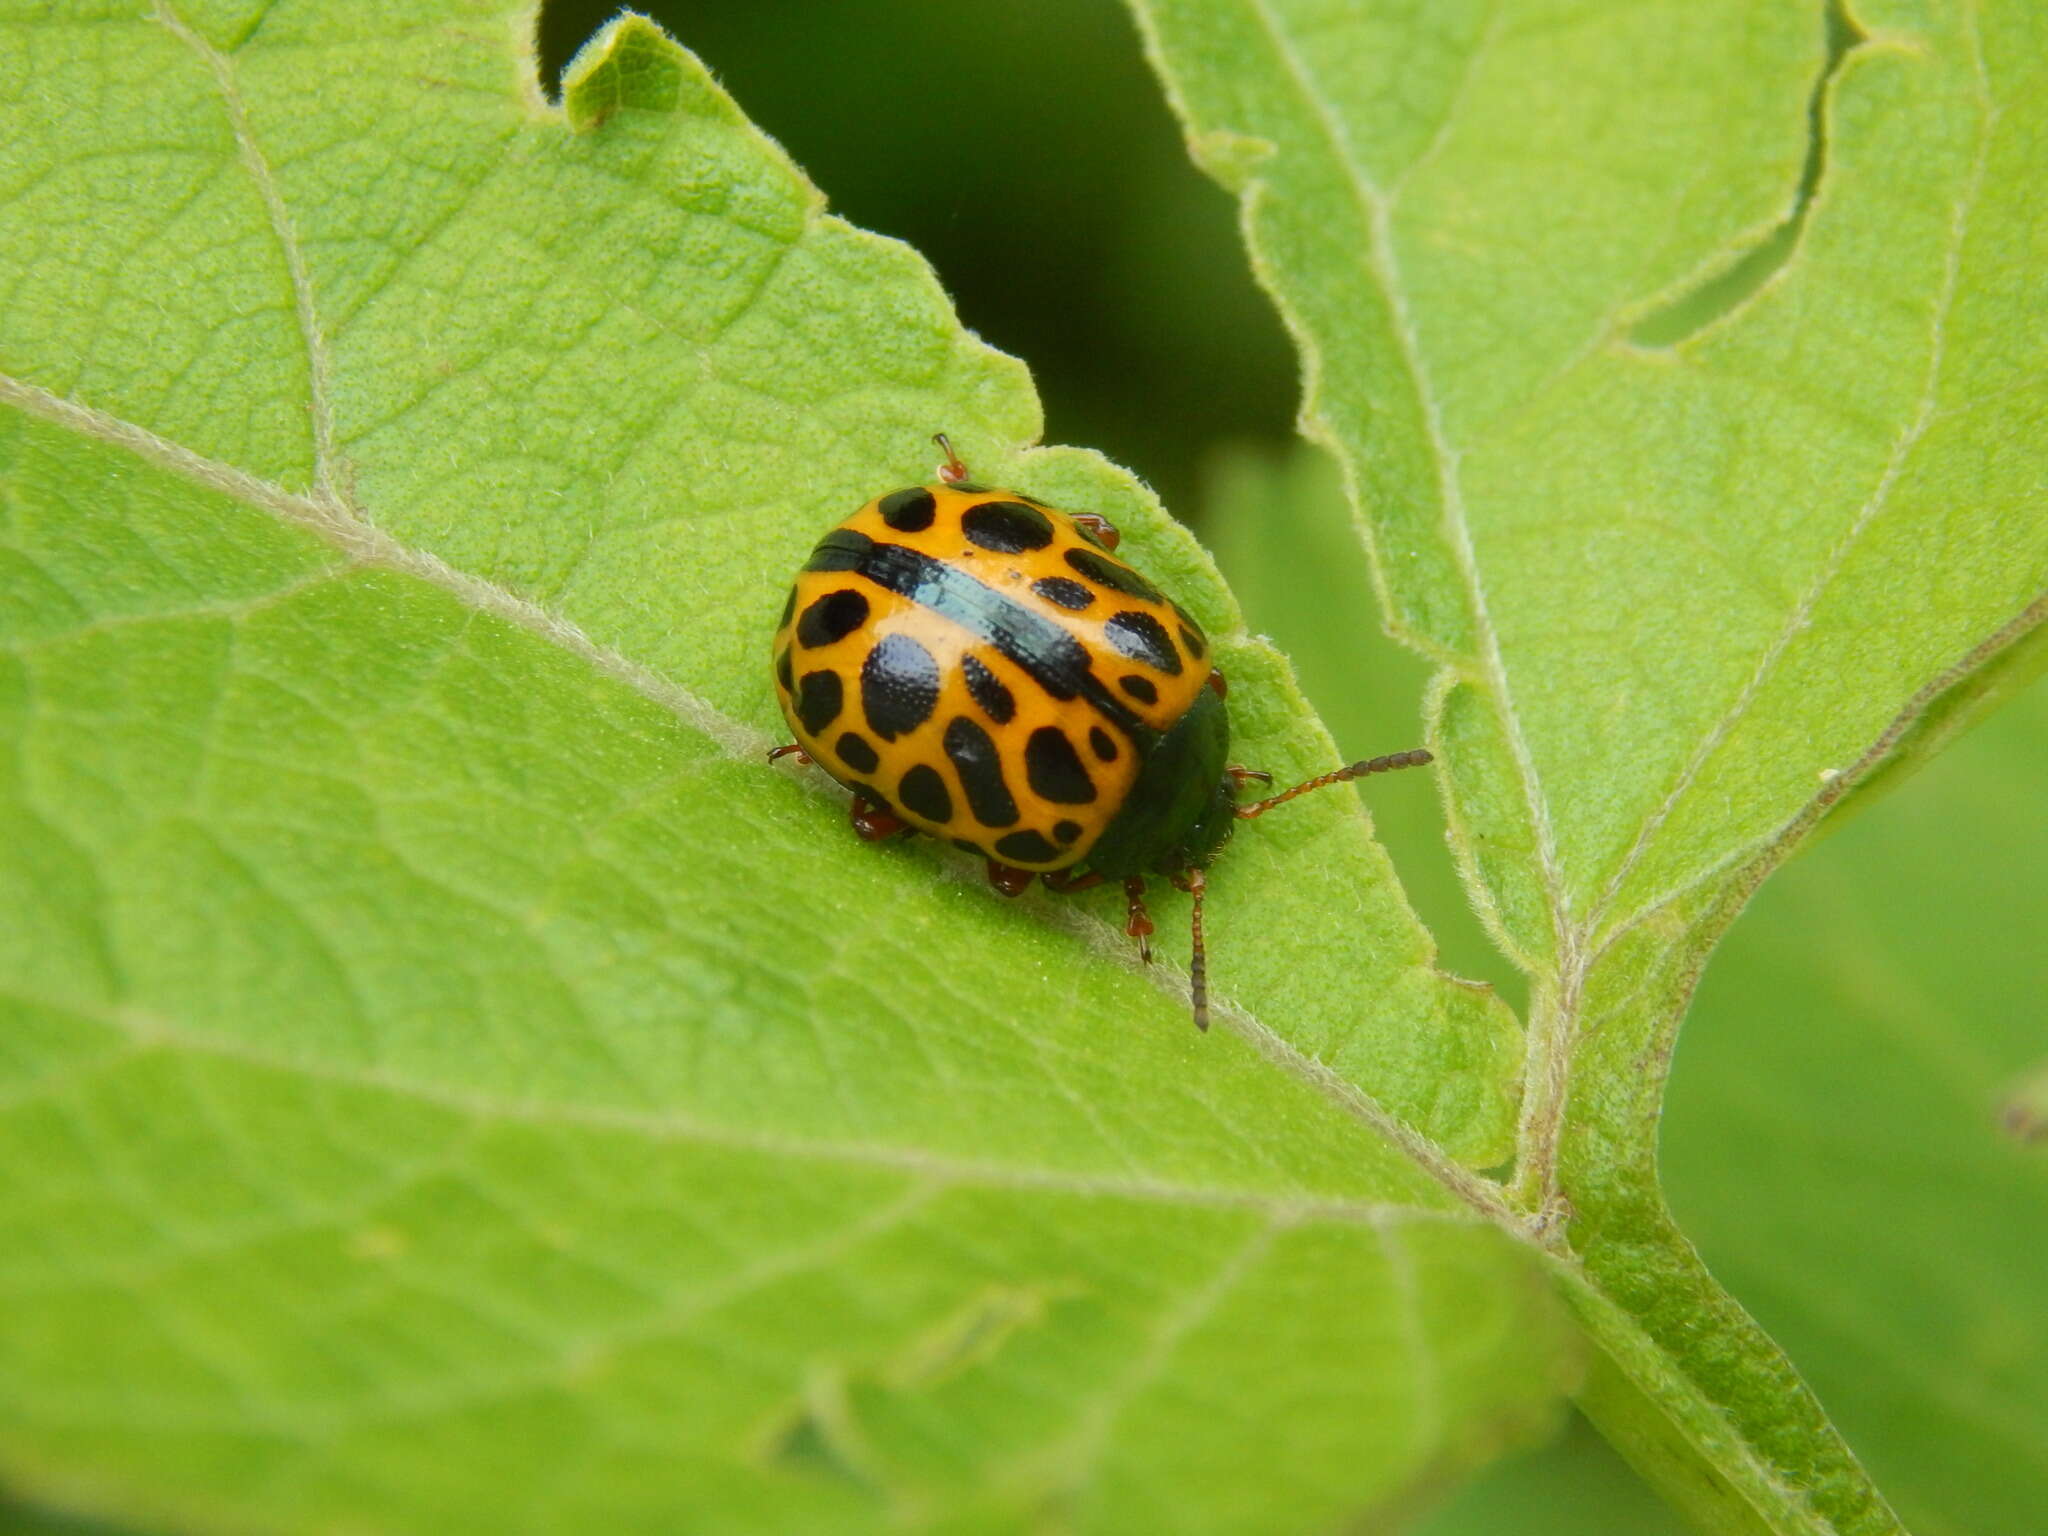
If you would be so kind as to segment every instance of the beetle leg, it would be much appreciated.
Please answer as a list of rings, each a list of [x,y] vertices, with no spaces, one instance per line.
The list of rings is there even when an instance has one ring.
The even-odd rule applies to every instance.
[[[1212,668],[1206,681],[1219,698],[1227,698],[1228,686],[1226,677],[1219,668]]]
[[[1123,882],[1127,903],[1126,934],[1138,941],[1142,961],[1149,964],[1151,960],[1150,936],[1155,929],[1147,911],[1144,900],[1146,885],[1143,876],[1131,876]]]
[[[949,485],[968,479],[969,470],[959,457],[945,432],[937,432],[932,435],[932,441],[946,456],[938,471],[940,481]]]
[[[1070,514],[1071,520],[1093,536],[1096,542],[1105,550],[1114,551],[1120,543],[1120,533],[1113,524],[1099,514],[1085,513]]]
[[[1225,770],[1240,787],[1247,781],[1256,781],[1262,784],[1269,784],[1273,781],[1271,773],[1233,765]]]
[[[1105,877],[1097,870],[1074,876],[1069,870],[1047,871],[1040,877],[1046,888],[1057,893],[1070,893],[1088,890],[1103,883]]]
[[[808,765],[813,761],[798,743],[788,743],[770,749],[766,757],[771,764],[786,756],[794,756],[800,764]]]
[[[1206,953],[1203,926],[1203,902],[1206,886],[1205,872],[1198,866],[1173,879],[1173,885],[1191,896],[1191,931],[1192,949],[1189,970],[1190,992],[1194,1023],[1199,1030],[1207,1032],[1210,1022],[1206,974]]]
[[[1021,894],[1036,876],[1036,872],[1007,865],[990,858],[987,862],[987,877],[990,883],[998,892],[1006,897],[1015,897]]]
[[[911,829],[887,806],[857,794],[853,798],[850,810],[850,821],[855,833],[865,841],[872,842],[884,840]]]

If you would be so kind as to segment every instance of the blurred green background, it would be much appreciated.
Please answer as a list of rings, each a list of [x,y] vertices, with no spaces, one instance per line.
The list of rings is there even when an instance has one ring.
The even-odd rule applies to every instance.
[[[2048,697],[2038,685],[1942,760],[1772,880],[1711,967],[1681,1045],[1663,1141],[1672,1204],[1711,1265],[1797,1360],[1907,1522],[1920,1536],[2022,1536],[2048,1526],[2048,1150],[2001,1127],[2012,1094],[2047,1081],[2048,834],[2037,806],[2048,767]],[[1192,169],[1125,11],[1115,0],[661,0],[646,7],[708,63],[853,223],[905,239],[931,260],[970,328],[1030,363],[1046,406],[1046,440],[1091,445],[1138,472],[1210,542],[1252,625],[1283,645],[1347,755],[1414,745],[1424,669],[1378,636],[1369,583],[1329,462],[1293,444],[1297,365],[1277,318],[1248,275],[1230,198]],[[1680,1528],[1585,1425],[1574,1421],[1552,1447],[1505,1462],[1426,1521],[1427,1536],[1654,1536]],[[1445,849],[1433,786],[1418,774],[1373,782],[1367,799],[1450,968],[1522,992],[1467,908]],[[544,67],[557,72],[612,8],[576,0],[544,9]]]

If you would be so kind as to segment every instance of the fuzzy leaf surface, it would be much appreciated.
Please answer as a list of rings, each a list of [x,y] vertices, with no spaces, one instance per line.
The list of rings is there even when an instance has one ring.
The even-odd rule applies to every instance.
[[[1553,1418],[1577,1352],[1544,1266],[1476,1173],[1511,1150],[1517,1030],[1490,993],[1446,979],[1357,808],[1332,795],[1250,830],[1218,868],[1210,925],[1223,1028],[1198,1038],[1169,967],[1137,968],[1099,904],[1001,903],[942,850],[856,845],[821,780],[763,763],[776,723],[764,654],[787,580],[821,530],[876,493],[930,476],[929,432],[945,427],[982,477],[1114,517],[1136,561],[1202,616],[1230,673],[1240,750],[1283,776],[1329,767],[1335,753],[1274,652],[1248,638],[1206,558],[1125,475],[1083,452],[1031,449],[1039,413],[1023,368],[967,336],[912,252],[845,226],[690,56],[640,19],[615,23],[578,60],[559,108],[536,91],[522,7],[222,4],[0,9],[0,924],[0,1487],[22,1502],[171,1529],[596,1530],[1299,1530],[1400,1506]]]

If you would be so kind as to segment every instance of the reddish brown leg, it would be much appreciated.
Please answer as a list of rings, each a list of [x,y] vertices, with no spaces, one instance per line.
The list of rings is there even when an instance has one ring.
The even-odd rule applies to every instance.
[[[865,841],[880,841],[910,830],[904,822],[888,807],[856,794],[851,802],[850,819],[853,830]]]
[[[1062,894],[1088,890],[1103,883],[1105,877],[1098,871],[1091,871],[1077,876],[1066,870],[1044,872],[1041,879],[1047,889]]]
[[[1228,688],[1227,679],[1220,669],[1212,669],[1206,681],[1219,698],[1227,698]]]
[[[1037,872],[1005,865],[991,858],[987,863],[987,877],[990,883],[998,892],[1006,897],[1016,897],[1026,889],[1035,877]]]
[[[1150,936],[1155,930],[1145,906],[1144,899],[1146,883],[1142,876],[1132,876],[1123,881],[1127,902],[1126,934],[1138,941],[1142,961],[1149,964],[1151,960]]]
[[[946,433],[934,433],[932,439],[946,457],[938,471],[941,481],[950,485],[968,478],[968,469],[955,451]]]
[[[1267,771],[1249,769],[1239,766],[1230,766],[1226,771],[1240,787],[1248,781],[1255,781],[1261,784],[1270,784],[1273,776]]]
[[[1344,768],[1312,778],[1271,797],[1236,808],[1234,814],[1238,819],[1252,819],[1296,797],[1319,788],[1373,774],[1427,764],[1433,760],[1429,751],[1418,749],[1353,763]]]
[[[1206,982],[1206,956],[1203,926],[1203,901],[1206,885],[1204,870],[1197,867],[1174,879],[1173,884],[1192,897],[1191,924],[1192,946],[1189,976],[1194,1022],[1198,1030],[1206,1032],[1209,1027],[1209,1011]]]
[[[808,765],[813,761],[806,752],[797,743],[787,743],[768,750],[767,758],[770,764],[792,754],[800,764]]]
[[[1107,519],[1097,514],[1085,513],[1070,514],[1071,520],[1088,531],[1104,549],[1114,551],[1120,543],[1120,532]]]

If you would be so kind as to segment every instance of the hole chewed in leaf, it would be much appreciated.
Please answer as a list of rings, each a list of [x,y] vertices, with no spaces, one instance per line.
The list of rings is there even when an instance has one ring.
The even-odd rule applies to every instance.
[[[1792,209],[1758,243],[1672,300],[1651,311],[1633,326],[1629,339],[1640,347],[1672,348],[1733,312],[1754,296],[1790,260],[1799,243],[1827,164],[1826,101],[1831,84],[1849,53],[1866,39],[1843,0],[1827,0],[1824,10],[1826,57],[1809,99],[1807,154]]]
[[[531,40],[535,56],[534,61],[540,89],[549,102],[560,104],[564,79],[574,59],[620,14],[620,6],[591,4],[588,0],[540,0],[533,15]]]

